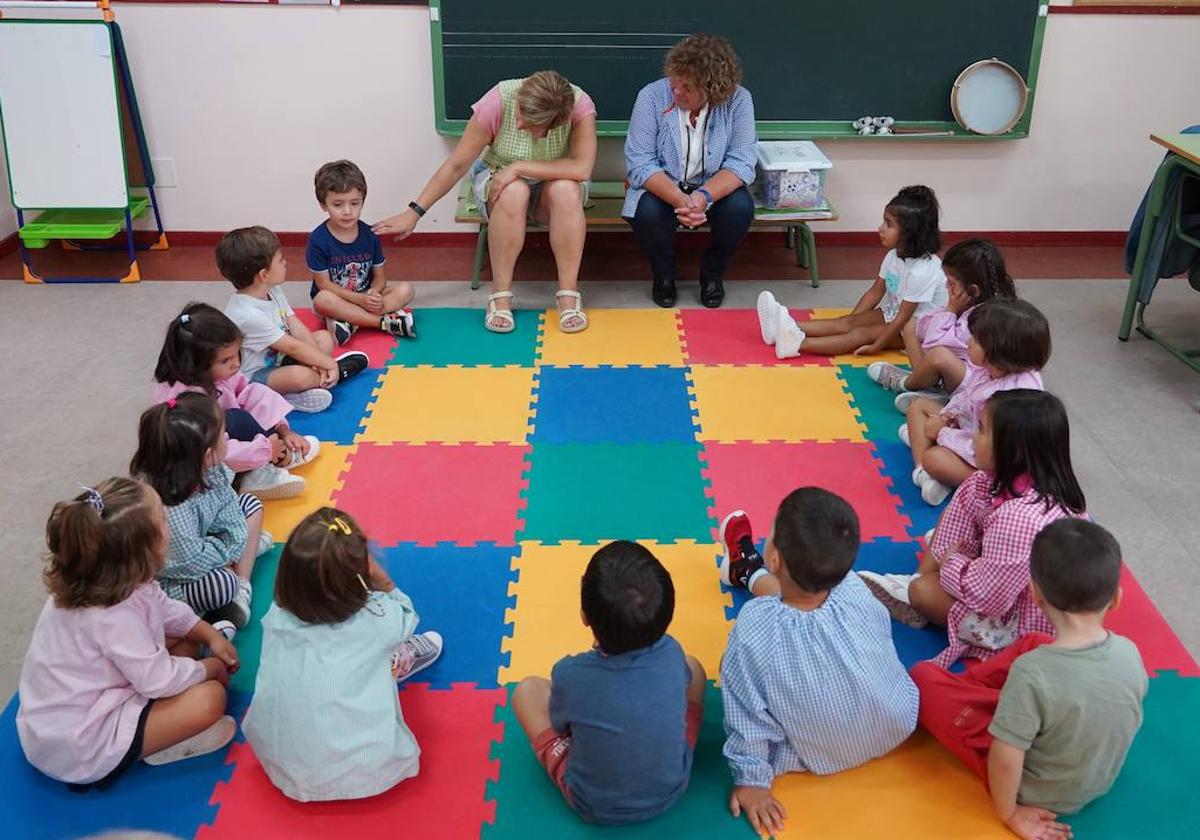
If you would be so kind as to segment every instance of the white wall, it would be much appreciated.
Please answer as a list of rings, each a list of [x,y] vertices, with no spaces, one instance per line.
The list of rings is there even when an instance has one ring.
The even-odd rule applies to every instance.
[[[311,192],[311,174],[322,161],[345,156],[361,164],[371,185],[367,218],[398,211],[413,197],[453,144],[434,132],[428,13],[424,7],[281,7],[120,3],[117,10],[128,48],[153,157],[174,157],[179,187],[160,189],[166,225],[171,230],[221,231],[240,224],[261,223],[283,231],[307,231],[321,218]],[[1124,230],[1162,151],[1147,140],[1148,133],[1199,122],[1200,16],[1052,15],[1049,19],[1030,139],[998,142],[823,142],[836,167],[829,179],[829,193],[843,215],[838,230],[873,230],[884,202],[902,184],[924,182],[936,189],[943,203],[946,230]],[[624,174],[619,140],[602,140],[596,177],[618,179]],[[422,222],[422,231],[454,231],[452,199],[446,198]]]

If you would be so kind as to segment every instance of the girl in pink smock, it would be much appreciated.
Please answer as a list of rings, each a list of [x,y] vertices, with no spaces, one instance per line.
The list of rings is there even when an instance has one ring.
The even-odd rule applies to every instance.
[[[950,493],[974,473],[977,467],[972,441],[983,405],[996,392],[1014,389],[1044,389],[1040,371],[1049,359],[1051,348],[1049,325],[1043,314],[1028,301],[995,299],[975,308],[968,319],[971,337],[968,347],[968,365],[963,380],[944,407],[933,399],[917,398],[908,406],[907,422],[898,429],[901,440],[911,447],[914,462],[913,483],[921,489],[922,498],[930,505],[940,505]]]
[[[219,310],[206,304],[192,302],[171,322],[156,366],[154,402],[161,403],[186,391],[203,392],[215,398],[226,415],[226,464],[236,472],[246,472],[239,489],[266,499],[291,498],[303,492],[307,484],[302,477],[291,474],[289,470],[314,459],[320,450],[316,437],[298,435],[285,420],[292,407],[282,396],[264,385],[250,382],[240,373],[242,336],[236,325]]]
[[[215,751],[226,745],[236,733],[236,722],[225,714],[228,675],[238,667],[237,652],[223,633],[197,617],[187,605],[167,597],[154,578],[163,564],[169,535],[162,503],[150,486],[128,478],[110,478],[53,508],[46,528],[49,557],[43,577],[50,594],[36,624],[20,676],[17,730],[25,757],[40,771],[75,788],[106,787],[138,760],[157,765]]]

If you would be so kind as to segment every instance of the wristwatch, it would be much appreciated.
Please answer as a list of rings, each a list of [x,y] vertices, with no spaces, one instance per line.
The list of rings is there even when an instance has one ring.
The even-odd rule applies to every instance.
[[[410,201],[408,207],[418,214],[419,217],[422,217],[426,214],[427,210],[415,201]],[[711,204],[711,197],[710,202]]]

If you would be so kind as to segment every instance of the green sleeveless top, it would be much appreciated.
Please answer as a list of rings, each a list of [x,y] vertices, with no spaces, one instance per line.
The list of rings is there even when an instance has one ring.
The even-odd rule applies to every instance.
[[[529,131],[518,129],[517,102],[517,92],[525,79],[511,79],[498,82],[503,108],[503,114],[499,130],[483,154],[483,160],[491,170],[495,171],[516,161],[541,160],[558,160],[567,156],[572,125],[570,119],[552,130],[543,138],[535,140]],[[582,91],[578,86],[571,85],[577,102]]]

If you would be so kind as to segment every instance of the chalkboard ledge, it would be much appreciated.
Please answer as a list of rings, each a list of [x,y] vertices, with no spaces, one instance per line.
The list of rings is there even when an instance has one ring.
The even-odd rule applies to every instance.
[[[860,136],[848,121],[774,122],[758,122],[756,127],[760,140],[821,140],[842,139],[881,143],[904,141],[946,141],[950,140],[989,141],[1023,139],[1029,136],[1028,123],[1023,119],[1016,128],[1005,134],[992,136],[975,134],[952,122],[920,123],[902,123],[895,125],[896,134]],[[628,121],[597,120],[597,133],[599,137],[623,138],[627,135]],[[466,120],[443,120],[438,122],[437,131],[444,136],[461,136],[466,126]]]

